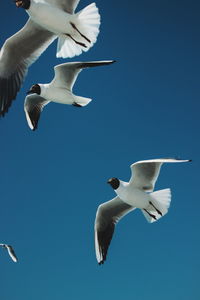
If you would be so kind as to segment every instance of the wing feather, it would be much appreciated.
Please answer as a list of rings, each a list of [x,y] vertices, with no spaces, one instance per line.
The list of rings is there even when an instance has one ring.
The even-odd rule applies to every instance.
[[[150,192],[154,190],[154,187],[160,172],[161,167],[163,163],[172,163],[183,162],[187,162],[190,160],[183,160],[175,158],[163,158],[159,159],[153,159],[149,160],[139,161],[131,165],[132,177],[131,175],[130,183],[134,184],[134,186],[143,190],[147,192]]]
[[[105,203],[101,204],[98,208],[95,221],[95,243],[96,257],[99,264],[103,264],[106,259],[109,246],[111,242],[114,232],[116,223],[129,212],[135,209],[135,208],[123,202],[119,197],[115,197],[115,198]]]
[[[24,109],[27,121],[29,126],[32,130],[36,130],[38,126],[38,122],[40,118],[40,115],[43,110],[44,106],[48,104],[50,102],[36,94],[31,94],[26,97],[24,104]]]
[[[114,60],[109,60],[107,61],[102,61],[82,62],[75,62],[65,63],[58,65],[54,67],[55,74],[54,78],[52,82],[55,86],[63,87],[67,87],[71,91],[76,80],[78,75],[81,71],[83,69],[87,68],[100,66],[107,65],[111,64],[115,62]]]
[[[4,116],[8,110],[20,89],[28,70],[28,68],[46,49],[52,42],[56,37],[55,35],[48,31],[42,28],[29,19],[25,26],[21,30],[11,37],[7,39],[2,48],[0,52],[0,116]]]

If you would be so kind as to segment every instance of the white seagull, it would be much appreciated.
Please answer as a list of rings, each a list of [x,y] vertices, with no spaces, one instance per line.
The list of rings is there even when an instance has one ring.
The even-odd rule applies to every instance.
[[[14,0],[17,6],[25,9],[29,16],[29,19],[24,27],[18,32],[6,40],[0,52],[0,116],[4,116],[8,110],[20,89],[26,75],[29,67],[46,49],[56,38],[58,38],[57,57],[72,57],[76,55],[80,55],[83,51],[87,51],[96,41],[99,32],[100,20],[98,9],[94,3],[89,5],[78,13],[74,12],[80,0]]]
[[[7,250],[9,255],[14,262],[17,262],[18,260],[16,255],[12,247],[12,246],[5,244],[0,244],[1,247],[6,249]]]
[[[25,112],[28,124],[31,129],[36,130],[40,116],[40,115],[45,105],[46,105],[50,102],[73,105],[79,107],[86,106],[92,99],[74,95],[72,91],[73,86],[76,80],[78,75],[82,69],[92,67],[107,65],[111,64],[115,62],[114,60],[110,60],[106,61],[82,62],[73,62],[61,64],[54,67],[55,75],[53,80],[48,84],[34,84],[31,88],[27,93],[29,95],[25,98],[24,107]]]
[[[131,165],[132,175],[129,182],[125,182],[115,178],[108,179],[108,182],[116,192],[117,196],[113,199],[100,205],[97,211],[95,223],[95,243],[96,257],[99,264],[103,264],[106,259],[107,253],[114,231],[116,223],[125,215],[137,208],[141,209],[147,221],[151,223],[156,221],[166,214],[168,211],[171,199],[171,192],[169,188],[153,192],[156,181],[159,175],[160,169],[163,163],[169,163],[188,162],[191,160],[184,160],[173,158],[164,158],[162,159],[155,159],[139,161]]]

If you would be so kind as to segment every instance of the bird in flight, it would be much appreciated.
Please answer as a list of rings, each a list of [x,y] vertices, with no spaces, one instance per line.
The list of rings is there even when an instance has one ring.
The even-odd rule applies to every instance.
[[[0,244],[1,247],[7,250],[9,255],[14,262],[17,262],[18,260],[16,255],[12,247],[12,246],[5,244]]]
[[[139,161],[131,165],[132,175],[129,182],[125,182],[116,178],[109,179],[108,182],[117,194],[117,196],[111,200],[100,205],[97,210],[95,222],[95,243],[96,257],[99,264],[103,264],[106,259],[108,249],[114,232],[115,226],[120,219],[130,212],[137,208],[140,208],[148,222],[152,223],[158,220],[166,214],[170,205],[171,197],[171,192],[169,188],[153,192],[155,184],[159,175],[161,167],[164,163],[173,163],[188,162],[191,160],[184,160],[173,158],[164,158],[160,159],[155,159]]]
[[[56,38],[58,38],[57,51],[57,57],[72,57],[90,49],[96,41],[99,32],[100,20],[100,16],[95,3],[89,5],[77,13],[74,12],[80,0],[14,0],[16,6],[25,9],[29,16],[28,21],[22,29],[6,40],[0,51],[0,117],[5,115],[8,111],[12,103],[20,89],[29,68]]]
[[[31,88],[27,93],[24,104],[24,108],[27,120],[29,127],[33,130],[37,129],[39,118],[44,106],[50,102],[54,102],[64,104],[72,105],[78,107],[82,107],[87,105],[92,99],[74,95],[72,91],[73,86],[79,74],[83,69],[111,64],[115,62],[114,60],[108,60],[106,61],[80,62],[73,62],[61,64],[54,67],[55,76],[52,81],[48,84],[34,84]]]

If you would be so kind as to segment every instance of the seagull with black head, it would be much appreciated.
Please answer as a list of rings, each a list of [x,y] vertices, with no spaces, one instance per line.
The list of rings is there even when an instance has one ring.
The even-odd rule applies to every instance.
[[[171,192],[169,188],[153,192],[155,184],[159,175],[161,167],[164,163],[175,163],[188,162],[191,160],[183,160],[175,158],[162,158],[160,159],[155,159],[139,161],[131,165],[132,175],[129,182],[126,182],[114,177],[108,180],[108,182],[114,190],[117,196],[113,199],[100,205],[97,210],[95,222],[95,241],[96,257],[99,264],[103,264],[106,259],[108,250],[115,228],[115,226],[120,219],[130,212],[137,208],[141,210],[148,222],[152,223],[158,220],[168,212],[171,200]]]
[[[37,129],[39,118],[40,120],[40,115],[44,107],[50,102],[56,102],[56,103],[72,105],[76,107],[83,107],[89,104],[92,99],[75,95],[72,91],[75,82],[79,74],[83,69],[101,66],[113,64],[116,61],[112,60],[108,60],[104,61],[80,62],[73,62],[61,64],[54,67],[55,75],[53,79],[50,83],[42,84],[34,84],[28,92],[24,104],[24,108],[27,120],[29,127],[33,130]]]
[[[80,0],[14,0],[16,6],[25,10],[29,16],[28,21],[22,29],[6,40],[0,51],[0,117],[5,115],[8,111],[12,103],[20,89],[30,65],[35,62],[38,58],[56,38],[58,38],[57,51],[57,57],[72,57],[90,49],[96,41],[99,32],[100,20],[100,16],[95,3],[89,5],[77,13],[74,12]]]

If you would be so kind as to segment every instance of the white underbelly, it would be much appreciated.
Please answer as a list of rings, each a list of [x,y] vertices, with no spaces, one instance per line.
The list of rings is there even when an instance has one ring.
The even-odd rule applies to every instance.
[[[44,98],[50,101],[62,104],[68,104],[70,105],[74,103],[75,101],[75,96],[70,92],[67,89],[63,88],[50,88],[45,91],[45,93]]]
[[[69,21],[73,19],[73,15],[69,14],[54,6],[52,6],[46,3],[34,3],[34,1],[31,5],[30,9],[27,11],[30,17],[38,24],[50,31],[53,32],[58,35],[61,34],[65,34],[69,33],[74,30],[73,29],[71,25],[70,26]]]
[[[118,194],[121,199],[128,204],[141,209],[147,208],[151,199],[149,195],[149,194],[146,193],[138,189],[134,188],[128,188],[124,190],[121,195],[119,194]]]

